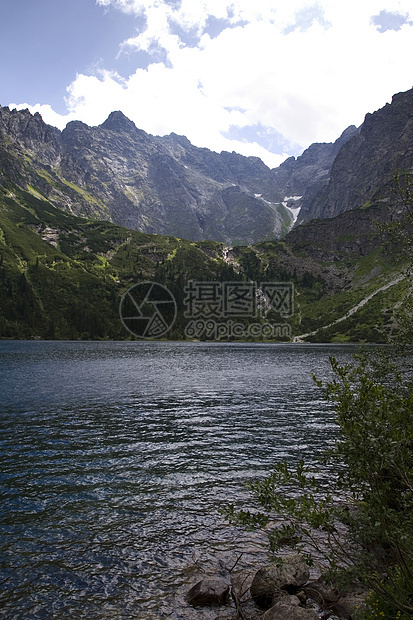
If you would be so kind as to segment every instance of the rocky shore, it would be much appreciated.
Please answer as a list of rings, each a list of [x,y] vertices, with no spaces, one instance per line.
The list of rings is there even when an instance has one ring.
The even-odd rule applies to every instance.
[[[186,595],[186,603],[195,610],[207,612],[211,620],[354,620],[355,611],[362,606],[367,593],[362,591],[340,592],[321,578],[311,579],[309,566],[301,555],[294,554],[275,561],[254,571],[236,570],[236,566],[229,570],[223,566],[219,574],[205,576],[191,587]]]

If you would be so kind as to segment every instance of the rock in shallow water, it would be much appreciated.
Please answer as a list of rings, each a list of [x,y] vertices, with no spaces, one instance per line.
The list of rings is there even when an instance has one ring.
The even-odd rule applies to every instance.
[[[306,609],[294,605],[290,605],[280,602],[265,612],[261,620],[319,620],[319,617],[316,612],[310,609]]]
[[[305,584],[304,591],[307,596],[315,600],[320,605],[324,607],[329,604],[337,602],[340,597],[338,590],[320,577],[315,581]]]
[[[217,577],[207,577],[196,584],[190,589],[186,597],[189,604],[193,606],[218,606],[227,604],[229,600],[230,585],[227,580]]]
[[[280,595],[281,590],[286,590],[292,594],[294,590],[296,591],[308,581],[309,575],[309,568],[301,556],[295,555],[283,559],[282,565],[273,564],[258,570],[254,578],[250,588],[251,595],[254,601],[262,607],[269,608],[272,604],[274,599]]]

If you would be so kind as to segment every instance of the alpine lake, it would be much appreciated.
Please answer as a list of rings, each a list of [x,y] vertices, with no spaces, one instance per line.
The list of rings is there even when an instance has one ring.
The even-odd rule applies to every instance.
[[[314,462],[331,443],[337,432],[332,408],[312,379],[312,373],[324,380],[332,377],[329,355],[346,362],[356,348],[350,345],[215,343],[188,342],[0,341],[1,431],[1,578],[0,617],[10,619],[100,619],[211,618],[202,610],[195,612],[185,603],[185,594],[202,571],[211,572],[233,564],[242,553],[244,562],[266,561],[265,542],[260,535],[229,525],[218,510],[229,503],[248,508],[252,500],[244,482],[268,474],[277,460]]]

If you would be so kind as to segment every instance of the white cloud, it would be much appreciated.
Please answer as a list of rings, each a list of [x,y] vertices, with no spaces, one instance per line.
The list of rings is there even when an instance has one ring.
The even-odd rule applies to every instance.
[[[371,19],[382,11],[395,12],[412,17],[411,0],[378,0],[349,1],[335,0],[293,0],[287,4],[284,0],[184,0],[96,0],[103,6],[113,5],[124,11],[146,16],[145,30],[123,44],[129,51],[163,49],[166,60],[160,62],[156,59],[145,69],[138,69],[125,80],[114,73],[102,72],[95,75],[78,75],[68,90],[68,115],[59,117],[49,106],[34,106],[31,110],[40,112],[47,122],[62,127],[69,120],[78,119],[92,125],[102,123],[111,111],[120,109],[140,127],[150,133],[163,135],[173,131],[187,136],[194,144],[217,150],[234,150],[247,155],[258,155],[271,166],[278,165],[285,156],[285,144],[299,145],[303,148],[316,141],[333,141],[350,124],[361,124],[365,113],[374,111],[390,100],[392,94],[413,87],[413,78],[405,61],[413,56],[413,31],[408,22],[397,30],[378,31]],[[259,125],[284,136],[283,151],[276,154],[270,153],[259,143],[231,140],[222,136],[232,127],[253,127]],[[204,31],[210,16],[226,21],[229,26],[213,39]],[[185,32],[197,37],[198,44],[186,45]]]

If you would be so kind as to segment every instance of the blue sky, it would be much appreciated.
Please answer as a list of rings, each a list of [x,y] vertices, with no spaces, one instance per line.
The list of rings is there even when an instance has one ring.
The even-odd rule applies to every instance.
[[[110,7],[106,8],[96,5],[95,0],[17,0],[2,8],[2,34],[0,40],[0,49],[2,61],[0,65],[1,105],[7,105],[12,101],[27,101],[33,105],[37,103],[50,104],[56,112],[63,114],[67,112],[65,101],[67,86],[75,80],[78,73],[93,74],[100,66],[118,70],[126,75],[135,69],[130,57],[123,55],[118,59],[119,43],[133,35],[140,20]]]
[[[393,94],[413,87],[413,8],[410,0],[289,0],[164,0],[18,0],[12,3],[3,2],[1,10],[2,35],[0,39],[0,104],[41,112],[45,121],[62,129],[68,121],[77,119],[92,125],[101,124],[112,110],[121,109],[140,128],[152,134],[163,135],[173,132],[185,135],[197,146],[259,156],[270,166],[276,166],[289,155],[297,155],[312,142],[334,141],[349,124],[359,125],[367,112],[372,112],[390,101]]]

